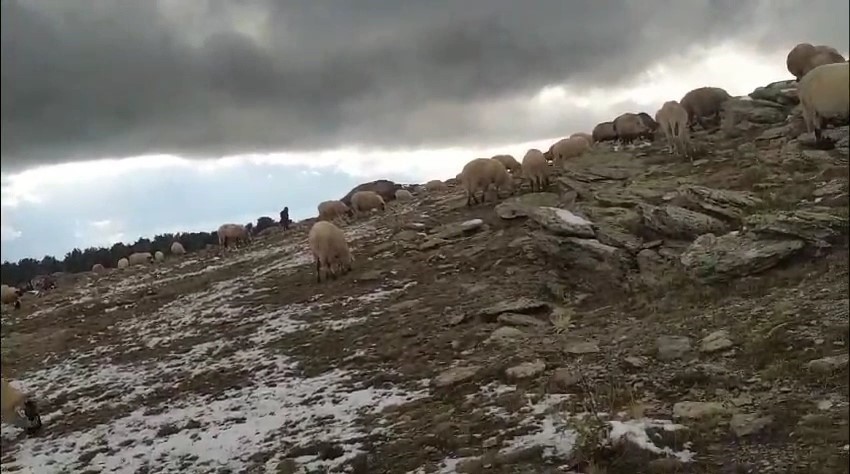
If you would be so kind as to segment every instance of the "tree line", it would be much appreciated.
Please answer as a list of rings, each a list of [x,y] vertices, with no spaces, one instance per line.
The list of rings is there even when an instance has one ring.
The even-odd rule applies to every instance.
[[[218,241],[217,231],[212,232],[194,232],[175,234],[169,233],[157,235],[152,239],[142,237],[132,244],[117,243],[108,248],[102,247],[90,247],[83,250],[76,248],[65,254],[64,258],[60,260],[52,256],[46,256],[41,259],[25,258],[15,262],[4,261],[0,267],[0,279],[5,285],[18,286],[26,283],[36,276],[50,274],[58,272],[75,273],[90,271],[93,265],[100,264],[108,268],[114,268],[120,258],[126,257],[135,252],[152,252],[161,251],[167,255],[174,241],[179,241],[187,252],[192,252],[205,249],[207,245],[217,245]],[[277,222],[272,218],[264,216],[258,219],[256,224],[248,224],[250,231],[255,234],[269,227],[276,226]]]

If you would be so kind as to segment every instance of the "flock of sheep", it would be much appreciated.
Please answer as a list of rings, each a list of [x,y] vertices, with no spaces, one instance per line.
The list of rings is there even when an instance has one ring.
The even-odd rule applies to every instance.
[[[545,153],[538,149],[529,149],[520,163],[509,155],[497,155],[491,158],[476,158],[467,163],[456,177],[466,192],[468,206],[485,200],[488,189],[493,185],[497,200],[502,189],[513,192],[515,176],[529,183],[532,192],[547,188],[550,167],[563,165],[564,160],[579,157],[599,142],[614,141],[630,143],[637,139],[652,139],[659,127],[665,136],[670,153],[694,160],[689,132],[696,123],[706,129],[706,118],[719,119],[724,103],[732,97],[722,88],[702,87],[686,93],[680,101],[666,101],[656,113],[654,121],[647,113],[628,113],[620,115],[614,121],[599,123],[591,133],[576,133],[557,142]],[[786,65],[798,82],[797,88],[807,131],[815,134],[816,142],[821,143],[825,140],[822,134],[826,119],[850,116],[850,65],[833,47],[803,43],[794,47],[787,56]],[[312,225],[307,238],[316,266],[317,282],[321,282],[324,269],[325,279],[333,279],[350,271],[354,258],[344,234],[335,223],[387,208],[384,197],[375,191],[363,190],[353,193],[348,207],[342,200],[325,201],[318,205],[319,220]],[[36,430],[42,425],[35,404],[29,396],[20,392],[2,379],[2,421],[31,430]],[[224,224],[217,230],[219,246],[226,249],[229,245],[250,242],[251,236],[245,225]],[[154,254],[138,252],[118,261],[117,268],[163,260],[165,256],[159,251]],[[2,302],[20,307],[21,289],[2,285]],[[399,201],[409,201],[414,197],[407,189],[396,189],[391,197]],[[446,190],[447,184],[435,179],[423,185],[426,191]],[[186,252],[180,242],[174,242],[170,249],[172,254],[180,255]],[[106,269],[97,263],[91,270],[99,273]],[[475,196],[481,191],[481,201]]]

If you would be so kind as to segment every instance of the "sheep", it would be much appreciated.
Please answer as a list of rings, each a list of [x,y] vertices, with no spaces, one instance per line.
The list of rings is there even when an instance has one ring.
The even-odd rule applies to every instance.
[[[644,123],[637,114],[629,113],[624,113],[616,118],[613,123],[613,126],[618,139],[623,143],[631,143],[636,139],[646,137],[650,132]]]
[[[410,191],[404,189],[400,189],[395,192],[395,194],[396,200],[401,201],[408,201],[413,200],[414,197]]]
[[[344,221],[346,216],[351,214],[351,209],[341,201],[337,200],[322,201],[318,206],[319,220],[332,221],[338,219],[340,219]]]
[[[595,126],[592,132],[592,138],[594,143],[606,141],[612,141],[617,139],[617,135],[614,129],[613,122],[602,122]]]
[[[644,137],[650,140],[650,141],[654,139],[654,133],[658,130],[659,126],[658,122],[655,120],[648,114],[644,112],[639,112],[637,115],[640,120],[649,131]]]
[[[719,120],[723,104],[732,97],[723,88],[709,87],[701,87],[690,91],[679,101],[680,105],[688,112],[689,128],[696,122],[704,129],[707,129],[703,117],[713,116]]]
[[[820,65],[845,61],[842,55],[834,48],[824,45],[815,46],[809,43],[800,43],[790,50],[786,58],[786,65],[787,69],[795,78],[798,82],[811,70]]]
[[[141,265],[149,263],[153,260],[153,255],[149,252],[135,252],[128,257],[128,261],[130,265]]]
[[[382,210],[386,210],[386,204],[384,200],[380,195],[373,191],[359,191],[351,197],[351,208],[355,216],[359,216],[372,210],[380,208]]]
[[[824,144],[822,133],[824,119],[836,116],[847,117],[850,113],[850,91],[847,86],[850,81],[850,63],[842,62],[822,65],[810,71],[799,81],[798,92],[803,112],[803,116],[808,132],[814,132],[817,144]]]
[[[38,430],[42,427],[42,423],[35,400],[29,395],[14,387],[5,379],[0,379],[0,399],[2,422],[16,426],[25,430],[31,434]]]
[[[590,146],[591,148],[594,143],[593,136],[590,134],[582,132],[576,132],[569,136],[569,138],[579,137],[585,139],[585,141],[587,141],[589,148]]]
[[[0,288],[0,298],[3,304],[12,304],[15,309],[21,309],[21,304],[20,299],[23,294],[23,291],[17,288],[3,284]]]
[[[218,243],[220,247],[229,248],[228,242],[232,242],[235,246],[242,242],[246,243],[250,241],[250,234],[245,226],[237,224],[223,224],[217,229]]]
[[[170,252],[174,255],[182,255],[186,253],[186,251],[182,244],[179,242],[173,242],[170,248]]]
[[[117,268],[120,269],[128,268],[129,266],[129,262],[127,258],[122,258],[117,261]]]
[[[561,166],[564,160],[579,157],[591,147],[584,138],[578,137],[561,139],[550,147],[550,149],[555,166]]]
[[[467,207],[479,202],[475,196],[478,191],[482,191],[482,198],[480,202],[486,201],[486,193],[490,185],[493,184],[496,190],[496,198],[498,199],[499,189],[504,188],[511,189],[513,183],[504,165],[500,162],[496,160],[484,158],[476,158],[467,163],[464,167],[461,173],[461,181],[463,186],[467,193]]]
[[[511,155],[504,154],[496,155],[490,158],[497,161],[498,161],[504,165],[507,171],[513,175],[521,173],[521,166],[519,162]]]
[[[101,273],[105,271],[105,267],[101,264],[98,263],[93,265],[91,271],[97,273]]]
[[[686,110],[676,101],[666,101],[658,111],[655,119],[659,124],[667,140],[671,153],[675,152],[682,156],[689,156],[693,162],[692,149],[690,143],[690,139],[688,125],[688,115]]]
[[[548,179],[549,167],[543,153],[538,149],[529,149],[526,153],[522,161],[522,173],[524,178],[529,180],[532,192],[534,192],[536,183],[537,190],[541,191],[548,186]],[[580,139],[585,139],[582,137],[576,137]]]
[[[164,261],[165,260],[165,256],[163,252],[161,251],[156,251],[154,255],[154,257],[155,261],[160,262]]]
[[[329,274],[331,279],[335,279],[339,276],[349,272],[354,259],[342,230],[332,223],[327,221],[318,221],[311,228],[308,235],[308,243],[316,264],[317,284],[322,282],[321,272],[323,266],[325,270],[325,279],[327,280]]]
[[[437,180],[432,180],[425,183],[424,188],[428,191],[443,191],[449,188],[443,181]]]
[[[803,69],[802,68],[803,78],[809,72],[819,66],[827,64],[846,62],[844,58],[838,51],[831,47],[823,45],[815,46],[815,52],[810,56]]]

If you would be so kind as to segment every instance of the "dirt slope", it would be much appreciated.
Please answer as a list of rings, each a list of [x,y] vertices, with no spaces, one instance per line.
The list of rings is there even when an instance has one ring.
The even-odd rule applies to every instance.
[[[698,134],[704,155],[692,165],[667,154],[661,139],[651,146],[615,151],[604,145],[557,172],[548,193],[527,193],[467,209],[462,189],[418,194],[415,200],[344,228],[357,258],[352,274],[317,286],[304,228],[265,237],[245,249],[218,257],[214,252],[170,259],[165,264],[81,278],[78,285],[25,301],[21,312],[3,311],[3,373],[39,397],[46,428],[34,438],[3,426],[3,472],[347,472],[370,473],[441,472],[539,473],[544,472],[820,472],[848,472],[848,163],[846,150],[812,151],[781,135],[764,140],[770,125],[748,125],[739,133]]]

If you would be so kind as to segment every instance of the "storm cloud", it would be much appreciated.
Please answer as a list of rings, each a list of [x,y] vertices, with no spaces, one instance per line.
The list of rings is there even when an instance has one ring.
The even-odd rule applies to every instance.
[[[67,161],[165,152],[194,158],[267,151],[326,149],[344,145],[415,147],[476,144],[493,141],[519,141],[558,135],[564,124],[535,120],[511,101],[528,98],[547,85],[612,87],[629,82],[629,76],[671,55],[698,54],[696,48],[737,40],[767,51],[784,50],[801,41],[829,44],[847,50],[850,9],[846,0],[689,0],[597,0],[592,2],[489,0],[402,2],[396,0],[304,1],[242,0],[2,0],[2,166],[4,171]]]

